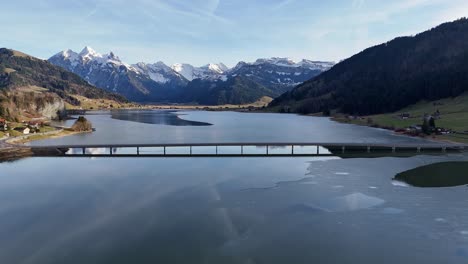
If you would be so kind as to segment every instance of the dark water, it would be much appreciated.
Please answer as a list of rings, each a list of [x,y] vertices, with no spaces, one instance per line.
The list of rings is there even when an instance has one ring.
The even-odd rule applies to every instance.
[[[468,263],[468,189],[464,186],[445,188],[417,188],[393,179],[397,173],[436,163],[467,161],[468,157],[462,153],[442,156],[419,156],[407,158],[346,159],[332,158],[106,158],[30,158],[11,163],[0,163],[0,263],[112,263],[373,263]],[[306,134],[314,140],[335,140],[339,137],[363,141],[412,140],[408,138],[392,136],[384,131],[336,124],[323,119],[287,115],[287,120],[275,115],[264,117],[271,122],[264,123],[258,115],[227,113],[201,113],[188,113],[190,120],[212,123],[215,131],[207,132],[205,140],[234,140],[226,127],[237,127],[238,134],[252,130],[247,125],[266,125],[279,130],[258,132],[261,136],[270,135],[267,139],[297,140]],[[201,138],[203,127],[162,126],[116,120],[104,115],[89,116],[94,120],[108,120],[102,124],[95,123],[98,128],[119,128],[121,135],[108,130],[109,141],[126,140],[118,136],[140,135],[142,140],[188,141]],[[136,127],[164,135],[155,137],[132,129]],[[89,139],[104,138],[105,132],[95,133]],[[333,127],[334,131],[317,133]],[[251,133],[253,138],[260,139],[258,134]],[[243,134],[235,139],[249,138]],[[78,137],[67,140],[86,140]],[[226,122],[219,121],[224,114]]]
[[[120,110],[118,111],[111,111],[111,118],[120,120],[131,121],[150,124],[157,124],[175,126],[209,126],[212,125],[208,123],[186,120],[180,118],[177,112],[171,111],[165,111],[137,110]]]
[[[464,185],[468,185],[468,162],[446,162],[442,163],[431,164],[397,174],[395,179],[400,181],[405,182],[413,186],[420,187],[448,187]]]

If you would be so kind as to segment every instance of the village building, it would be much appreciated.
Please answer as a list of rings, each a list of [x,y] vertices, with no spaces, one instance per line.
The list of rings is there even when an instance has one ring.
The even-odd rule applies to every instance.
[[[22,133],[26,135],[29,134],[30,134],[31,130],[29,127],[17,127],[15,128],[14,129],[14,130]]]
[[[39,128],[43,126],[43,122],[41,121],[29,121],[28,123],[28,127],[35,130],[39,130]]]
[[[0,118],[0,131],[7,131],[8,127],[7,122],[5,119]]]
[[[404,120],[405,120],[411,117],[409,113],[403,113],[399,115],[400,118]]]
[[[454,132],[450,129],[442,128],[438,127],[440,128],[436,128],[435,132],[437,133],[435,134],[442,135],[452,134]]]

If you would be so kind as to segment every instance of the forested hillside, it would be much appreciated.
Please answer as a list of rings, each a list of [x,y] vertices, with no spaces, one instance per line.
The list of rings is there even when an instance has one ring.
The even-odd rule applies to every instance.
[[[446,23],[423,33],[410,37],[400,37],[386,43],[367,49],[356,55],[339,63],[329,70],[275,99],[270,105],[277,110],[304,113],[310,113],[334,110],[346,113],[363,115],[390,112],[395,111],[422,100],[434,100],[457,96],[468,90],[468,19],[461,19],[450,23]]]

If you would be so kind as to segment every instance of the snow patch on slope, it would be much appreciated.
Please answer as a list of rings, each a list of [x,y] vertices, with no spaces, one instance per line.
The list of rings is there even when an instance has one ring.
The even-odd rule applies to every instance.
[[[230,69],[222,63],[216,63],[218,64],[211,63],[201,67],[195,67],[189,64],[175,63],[171,68],[178,73],[183,76],[188,80],[191,81],[195,79],[220,79],[225,72]]]

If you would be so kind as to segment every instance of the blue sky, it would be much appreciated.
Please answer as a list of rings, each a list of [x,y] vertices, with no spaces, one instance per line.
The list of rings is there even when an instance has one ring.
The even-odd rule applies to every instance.
[[[168,64],[179,62],[190,63],[198,66],[211,62],[223,62],[230,66],[241,60],[252,61],[261,57],[290,57],[294,59],[332,60],[337,61],[348,57],[370,46],[381,43],[401,35],[410,35],[423,31],[446,21],[450,21],[468,15],[468,0],[329,0],[325,1],[305,0],[149,0],[83,0],[75,1],[53,0],[15,0],[2,3],[0,9],[0,20],[3,25],[0,29],[0,46],[16,49],[41,58],[47,58],[60,51],[69,48],[79,51],[87,44],[102,53],[113,51],[128,63],[164,61]]]

